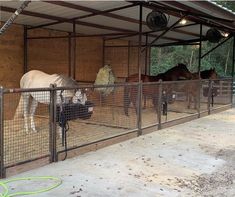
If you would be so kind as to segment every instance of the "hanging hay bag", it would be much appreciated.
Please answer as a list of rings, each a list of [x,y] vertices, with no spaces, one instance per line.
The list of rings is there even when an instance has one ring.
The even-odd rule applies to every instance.
[[[112,71],[112,69],[110,65],[105,65],[104,67],[100,68],[98,73],[96,77],[96,79],[94,85],[113,85],[115,82],[115,77]],[[101,92],[101,94],[106,96],[110,94],[112,91],[113,93],[114,87],[103,87],[101,88],[96,88],[97,91]]]

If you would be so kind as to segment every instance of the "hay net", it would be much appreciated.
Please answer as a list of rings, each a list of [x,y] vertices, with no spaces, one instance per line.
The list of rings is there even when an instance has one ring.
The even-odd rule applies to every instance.
[[[104,67],[100,68],[98,74],[97,73],[96,79],[94,85],[113,85],[115,82],[115,76],[110,65],[105,65]],[[106,96],[110,94],[110,93],[114,91],[114,87],[106,87],[102,88],[96,88],[97,91],[101,92],[101,94]]]

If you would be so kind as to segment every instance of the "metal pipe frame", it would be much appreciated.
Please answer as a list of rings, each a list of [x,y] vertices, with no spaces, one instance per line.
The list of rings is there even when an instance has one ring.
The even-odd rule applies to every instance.
[[[223,44],[232,38],[234,36],[230,36],[224,40],[211,49],[203,55],[200,57],[203,58],[209,54]]]
[[[25,74],[28,70],[28,38],[27,40],[28,35],[28,31],[27,26],[24,26],[24,42],[23,46],[24,50],[24,64],[23,71]]]
[[[233,35],[233,48],[232,63],[232,70],[231,75],[232,79],[231,90],[231,102],[233,105],[233,97],[234,97],[233,93],[234,89],[233,91],[234,76],[235,78],[234,73],[235,59],[235,35]]]
[[[49,116],[50,120],[49,137],[49,146],[50,158],[50,162],[53,162],[58,161],[57,154],[56,137],[57,133],[56,132],[56,107],[57,95],[55,89],[56,86],[53,84],[51,84],[50,87],[51,88],[50,93],[50,105]]]
[[[183,16],[168,28],[164,31],[156,38],[149,44],[147,45],[150,46],[151,46],[158,40],[162,37],[168,32],[172,29],[184,18],[185,18],[186,15],[183,15]]]
[[[198,113],[198,118],[200,118],[200,112],[201,102],[200,104],[201,100],[200,102],[201,98],[200,100],[201,80],[200,72],[201,68],[201,60],[202,44],[202,24],[200,24],[200,37],[199,48],[198,63],[198,77],[199,75],[198,90],[197,94],[198,96],[198,103],[197,107]]]
[[[130,73],[130,41],[128,41],[128,63],[127,61],[128,65],[126,66],[128,66],[127,71],[127,77],[129,77]]]
[[[139,78],[138,93],[138,100],[137,115],[138,135],[142,135],[142,128],[141,130],[142,122],[142,90],[141,73],[142,75],[141,70],[141,52],[142,34],[142,23],[143,7],[141,3],[139,6],[139,38],[138,45],[139,43],[138,50],[138,74]]]
[[[149,47],[146,48],[145,53],[145,76],[147,74],[148,60],[147,56],[148,58],[148,53]],[[146,45],[147,47],[148,42],[148,34],[146,34],[145,46]]]
[[[0,178],[5,178],[6,174],[5,172],[4,157],[4,91],[3,87],[0,87]]]
[[[162,89],[163,91],[162,83],[162,79],[161,81],[160,79],[159,84],[156,84],[159,86],[158,95],[158,103],[157,110],[157,114],[158,118],[157,116],[158,122],[158,129],[161,129],[162,128],[161,121],[162,123],[161,117],[162,103]]]
[[[146,2],[144,5],[144,7],[151,9],[159,9],[164,12],[173,16],[180,17],[182,13],[183,14],[189,15],[187,17],[187,19],[193,22],[196,22],[207,26],[221,28],[226,31],[234,31],[234,29],[232,29],[226,26],[227,27],[221,25],[220,23],[218,26],[218,24],[212,21],[211,20],[209,24],[208,21],[209,17],[208,15],[199,17],[200,14],[199,13],[189,12],[187,9],[186,11],[181,9],[177,9],[172,7],[168,5],[163,5],[165,6],[160,5],[159,2],[153,1],[150,3],[151,2]],[[225,19],[217,18],[217,20],[219,19],[223,20]],[[214,20],[216,20],[215,17]],[[230,22],[232,21],[227,21]]]
[[[75,77],[76,73],[76,38],[75,36],[72,40],[72,48],[73,46],[72,52],[73,50],[72,55],[73,55],[72,58],[73,59],[72,64],[72,78],[75,79],[76,79],[76,75]],[[73,25],[73,35],[76,35],[76,24],[74,20]]]
[[[67,22],[71,22],[77,20],[86,18],[98,15],[102,15],[112,17],[114,18],[119,17],[115,14],[111,14],[110,12],[112,12],[128,8],[138,6],[136,5],[130,5],[123,6],[116,8],[106,10],[102,11],[89,8],[83,6],[73,5],[78,7],[79,7],[79,10],[88,11],[86,12],[91,12],[91,14],[89,14],[81,16],[68,19],[65,19],[62,21],[53,22],[45,24],[32,27],[30,29],[40,28],[52,25],[54,25]],[[127,17],[125,17],[121,18],[126,20],[127,19]],[[48,1],[46,2],[48,3],[52,3],[54,2]],[[132,19],[130,18],[128,18],[128,19]],[[57,4],[58,6],[58,1]],[[67,5],[69,5],[68,3]],[[132,20],[134,20],[133,18]]]
[[[69,77],[73,76],[72,75],[71,68],[72,67],[71,60],[71,44],[72,40],[71,39],[72,33],[69,33],[68,42],[68,69]]]
[[[102,56],[103,54],[102,61],[102,65],[106,64],[105,63],[105,39],[101,40],[103,41],[102,50]]]
[[[50,36],[52,37],[48,36],[43,36],[35,37],[37,36],[33,37],[29,37],[26,39],[33,39],[31,40],[38,39],[61,39],[70,37],[74,38],[75,37],[105,37],[109,36],[124,35],[129,35],[132,33],[121,32],[119,33],[113,33],[101,34],[87,35],[77,34],[69,36]]]

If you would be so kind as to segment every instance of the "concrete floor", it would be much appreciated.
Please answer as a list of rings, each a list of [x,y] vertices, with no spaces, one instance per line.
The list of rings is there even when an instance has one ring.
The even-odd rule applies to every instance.
[[[34,170],[26,172],[12,178],[30,176],[55,176],[61,178],[63,182],[61,186],[54,190],[35,196],[44,197],[54,196],[59,197],[117,197],[121,196],[146,197],[153,197],[164,196],[168,197],[183,196],[214,196],[229,197],[235,196],[235,108],[221,113],[209,116],[169,128],[154,132],[150,134],[92,152],[62,162],[56,163]],[[27,182],[23,183],[15,183],[11,184],[11,192],[30,190],[48,186],[53,182]]]

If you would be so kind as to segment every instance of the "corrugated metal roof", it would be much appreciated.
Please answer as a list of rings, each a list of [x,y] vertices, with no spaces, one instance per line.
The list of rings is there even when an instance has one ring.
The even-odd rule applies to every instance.
[[[107,14],[97,15],[96,13],[98,12],[130,5],[132,4],[132,2],[120,1],[61,1],[57,2],[53,1],[32,1],[25,10],[14,22],[18,24],[23,24],[33,27],[57,21],[62,23],[46,26],[45,28],[72,32],[72,22],[61,22],[66,19],[72,19],[78,17],[83,17],[76,22],[76,29],[77,33],[90,35],[95,34],[102,34],[130,32],[139,32],[139,7],[135,6],[124,9],[116,10]],[[188,19],[190,19],[187,24],[194,23],[197,19],[204,22],[202,31],[204,36],[209,28],[209,26],[213,23],[223,29],[228,29],[231,31],[235,32],[235,23],[234,25],[235,14],[229,10],[222,7],[210,1],[202,1],[198,2],[192,1],[177,1],[172,2],[168,1],[155,1],[156,5],[165,9],[161,10],[169,14],[168,28],[179,19],[182,14],[176,13],[173,9],[190,12]],[[177,40],[182,41],[193,40],[191,39],[199,38],[200,30],[200,25],[195,25],[183,27],[178,24],[178,28],[168,32],[154,44],[162,44],[176,42]],[[11,15],[22,3],[22,1],[0,1],[1,10],[0,17],[0,21],[6,21]],[[147,26],[145,21],[146,16],[153,10],[149,8],[157,9],[154,5],[143,6],[143,32],[147,32],[151,31]],[[163,31],[149,33],[149,42],[151,42],[163,32]],[[138,41],[138,36],[133,36],[131,37],[126,37],[125,39]],[[210,17],[217,17],[223,19],[225,18],[231,20],[224,22],[215,18],[209,18]],[[84,18],[84,17],[93,13],[95,15]],[[203,15],[208,15],[208,20],[205,16],[200,16]],[[149,2],[141,2],[147,5]],[[167,6],[168,11],[165,6]],[[144,36],[142,36],[144,41]]]

